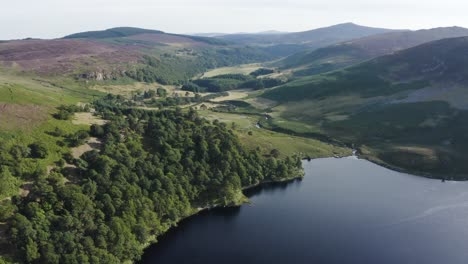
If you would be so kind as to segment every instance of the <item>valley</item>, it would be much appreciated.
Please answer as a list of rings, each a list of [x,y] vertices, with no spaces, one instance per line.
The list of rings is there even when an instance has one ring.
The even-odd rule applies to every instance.
[[[468,30],[459,27],[411,31],[367,27],[347,23],[308,31],[291,33],[234,34],[206,37],[167,33],[162,31],[127,27],[77,33],[57,39],[28,39],[0,42],[0,220],[0,263],[131,263],[139,260],[144,249],[181,221],[205,208],[238,206],[249,201],[243,193],[247,187],[302,178],[304,174],[302,160],[332,157],[339,158],[351,156],[355,149],[359,157],[394,170],[445,180],[468,180],[468,70]]]

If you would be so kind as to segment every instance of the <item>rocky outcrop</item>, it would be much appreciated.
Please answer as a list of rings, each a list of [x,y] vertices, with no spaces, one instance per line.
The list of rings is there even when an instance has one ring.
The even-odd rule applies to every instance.
[[[98,81],[115,80],[124,76],[125,76],[126,72],[125,70],[114,71],[96,70],[97,71],[86,72],[88,73],[83,73],[78,75],[78,79],[83,79],[87,80]]]

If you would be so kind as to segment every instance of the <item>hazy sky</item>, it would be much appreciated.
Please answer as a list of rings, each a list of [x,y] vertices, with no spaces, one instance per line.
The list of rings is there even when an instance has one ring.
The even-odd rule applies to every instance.
[[[468,0],[319,0],[187,0],[0,0],[2,12],[0,19],[0,39],[6,39],[32,37],[53,38],[81,31],[102,29],[119,26],[131,26],[162,30],[167,32],[182,33],[207,32],[254,32],[267,30],[300,31],[346,22],[352,22],[364,25],[400,29],[415,29],[457,25],[468,27]]]

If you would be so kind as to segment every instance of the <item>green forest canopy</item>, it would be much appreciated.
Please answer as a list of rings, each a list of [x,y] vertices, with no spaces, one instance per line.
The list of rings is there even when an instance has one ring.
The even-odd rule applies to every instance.
[[[265,181],[302,176],[301,162],[298,157],[289,157],[283,160],[262,156],[259,151],[248,151],[242,146],[234,133],[223,123],[216,121],[211,122],[199,117],[193,109],[184,114],[181,109],[161,111],[149,111],[127,108],[124,101],[113,95],[95,102],[95,109],[111,122],[101,127],[94,125],[90,132],[102,141],[101,149],[87,152],[79,159],[71,160],[76,166],[75,177],[70,178],[62,164],[48,174],[43,171],[35,174],[35,182],[28,197],[14,197],[10,203],[2,208],[2,220],[8,221],[10,240],[15,249],[17,260],[27,263],[117,263],[128,260],[138,260],[142,253],[143,246],[150,238],[161,234],[180,219],[190,215],[199,207],[236,204],[241,197],[241,188]],[[7,164],[2,169],[4,177],[8,178]]]

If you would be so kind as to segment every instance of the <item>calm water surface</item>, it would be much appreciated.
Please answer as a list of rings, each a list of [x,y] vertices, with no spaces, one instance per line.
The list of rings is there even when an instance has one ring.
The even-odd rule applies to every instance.
[[[162,238],[159,243],[147,249],[141,263],[147,264],[201,263],[247,264],[254,263],[333,263],[342,264],[385,263],[463,264],[468,263],[468,182],[445,182],[399,173],[353,157],[339,159],[319,159],[304,163],[306,174],[305,179],[287,184],[276,184],[248,191],[252,204],[235,209],[217,209],[202,213],[186,220]]]

